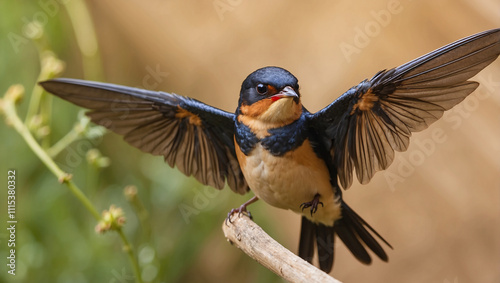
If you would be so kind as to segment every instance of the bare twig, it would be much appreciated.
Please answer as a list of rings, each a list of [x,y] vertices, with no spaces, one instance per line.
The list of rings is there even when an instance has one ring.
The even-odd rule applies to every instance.
[[[227,222],[223,223],[222,227],[225,235],[229,242],[235,245],[248,255],[273,272],[290,282],[324,282],[341,283],[339,281],[297,256],[281,245],[273,239],[266,233],[254,222],[245,215],[239,217],[236,215],[231,218],[231,223]]]

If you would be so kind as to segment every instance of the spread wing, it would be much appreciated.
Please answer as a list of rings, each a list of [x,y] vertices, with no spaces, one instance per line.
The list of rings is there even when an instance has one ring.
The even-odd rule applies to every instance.
[[[367,184],[376,172],[387,168],[394,160],[394,151],[405,151],[408,147],[411,133],[423,130],[442,116],[444,111],[448,110],[460,102],[478,87],[479,83],[468,80],[496,59],[500,53],[500,28],[479,33],[454,42],[396,68],[379,72],[372,79],[364,81],[349,90],[332,103],[315,114],[311,114],[312,124],[324,139],[325,144],[330,150],[334,163],[337,168],[339,181],[346,190],[352,183],[354,167],[358,180],[363,184]]]
[[[77,105],[91,110],[87,114],[94,123],[101,125],[123,136],[127,142],[143,151],[156,155],[163,155],[167,163],[171,166],[175,166],[186,175],[192,175],[203,184],[212,186],[219,189],[223,188],[226,180],[232,190],[241,194],[246,193],[249,189],[240,168],[236,157],[233,139],[234,135],[234,114],[223,111],[189,98],[169,93],[149,91],[110,84],[70,79],[56,79],[40,83],[45,90]]]

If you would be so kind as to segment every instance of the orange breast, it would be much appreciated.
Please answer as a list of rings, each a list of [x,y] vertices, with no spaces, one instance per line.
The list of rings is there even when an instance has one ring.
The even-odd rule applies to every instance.
[[[236,152],[239,163],[243,173],[250,188],[260,199],[273,206],[284,209],[289,209],[293,211],[304,215],[313,221],[322,223],[331,226],[336,219],[340,218],[340,209],[334,194],[334,190],[330,183],[330,177],[328,169],[323,160],[317,157],[312,148],[308,139],[300,147],[281,156],[275,156],[270,153],[259,144],[252,150],[248,156],[242,153],[236,143]],[[324,207],[319,207],[316,213],[311,217],[308,209],[302,213],[300,206],[301,204],[312,200],[316,194],[320,194],[320,201],[324,203]]]

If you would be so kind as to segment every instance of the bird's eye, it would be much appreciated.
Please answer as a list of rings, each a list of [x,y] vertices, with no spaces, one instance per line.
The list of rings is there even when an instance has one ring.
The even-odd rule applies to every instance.
[[[264,84],[258,84],[256,88],[257,92],[262,95],[266,94],[268,91],[268,86]]]

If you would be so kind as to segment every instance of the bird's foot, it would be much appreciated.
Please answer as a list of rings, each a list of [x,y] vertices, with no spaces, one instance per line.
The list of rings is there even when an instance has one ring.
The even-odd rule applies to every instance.
[[[255,196],[248,201],[243,204],[238,208],[233,209],[229,212],[225,221],[226,225],[229,225],[226,223],[232,223],[231,218],[232,215],[236,213],[238,213],[238,217],[242,217],[241,216],[242,213],[246,213],[246,214],[249,218],[253,220],[253,218],[250,212],[250,211],[247,210],[247,206],[254,202],[258,200],[258,198],[259,197]]]
[[[300,205],[300,208],[303,210],[310,207],[311,218],[313,214],[314,213],[317,211],[319,203],[323,208],[324,206],[323,204],[320,200],[319,202],[320,196],[320,194],[316,194],[313,199],[313,200],[309,202],[305,202]]]
[[[231,218],[232,215],[236,213],[237,213],[238,217],[241,217],[241,214],[244,213],[251,219],[253,219],[252,215],[251,215],[250,211],[248,211],[245,204],[244,204],[237,208],[233,208],[228,214],[226,220],[226,226],[228,222],[231,223],[232,223]]]

